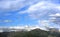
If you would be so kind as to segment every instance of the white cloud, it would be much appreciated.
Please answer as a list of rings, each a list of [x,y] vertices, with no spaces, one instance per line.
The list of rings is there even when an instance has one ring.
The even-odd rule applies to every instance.
[[[5,22],[5,23],[12,22],[12,20],[0,20],[0,23]]]
[[[60,5],[55,7],[56,8],[59,10],[60,10]]]
[[[8,11],[11,10],[9,11],[13,10],[17,10],[17,9],[22,7],[24,3],[23,2],[23,1],[16,0],[12,1],[6,1],[2,0],[4,1],[0,1],[0,9],[4,11]]]
[[[11,11],[13,11],[18,10],[28,5],[31,5],[40,0],[33,0],[35,1],[29,0],[1,0],[0,3],[0,12],[3,12],[8,11],[6,12]]]
[[[43,30],[49,31],[48,30],[46,27],[50,27],[49,24],[50,26],[49,22],[51,21],[47,20],[40,20],[36,21],[38,22],[36,26]]]
[[[49,21],[47,20],[39,20],[38,23],[43,26],[49,26]]]
[[[7,23],[9,22],[12,22],[12,20],[4,20],[2,21]]]
[[[60,13],[54,13],[56,14],[52,14],[48,15],[52,18],[49,18],[49,20],[57,25],[59,25],[60,23]]]
[[[58,28],[60,26],[55,25],[50,23],[50,20],[39,20],[38,23],[39,26],[40,24],[40,29],[44,30],[49,31],[49,28]],[[53,27],[53,25],[54,25],[54,26]]]
[[[24,29],[24,27],[22,26],[13,26],[8,28],[12,29]]]
[[[57,18],[54,17],[52,17],[48,19],[54,20]]]
[[[30,17],[31,17],[36,19],[37,17],[37,19],[45,15],[46,14],[50,14],[57,12],[59,13],[58,5],[60,8],[60,5],[55,4],[47,1],[41,1],[35,4],[30,6],[27,10],[23,11],[23,15],[24,13],[28,13]],[[54,9],[54,12],[53,11]],[[21,12],[20,11],[20,13],[21,13]]]
[[[48,15],[53,17],[56,16],[60,16],[60,13],[55,13],[57,14],[52,14]]]

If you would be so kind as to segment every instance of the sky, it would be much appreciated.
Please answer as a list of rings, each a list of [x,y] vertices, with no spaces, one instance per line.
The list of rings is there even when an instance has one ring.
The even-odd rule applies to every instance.
[[[60,26],[56,24],[55,23],[50,21],[50,19],[53,17],[50,15],[57,15],[55,16],[60,15],[60,0],[0,0],[0,26],[8,26],[6,27],[13,26],[26,26],[24,25],[32,26],[37,25],[41,27],[42,28],[46,27],[44,26],[51,27],[60,28]],[[55,19],[55,18],[54,17],[54,19]]]

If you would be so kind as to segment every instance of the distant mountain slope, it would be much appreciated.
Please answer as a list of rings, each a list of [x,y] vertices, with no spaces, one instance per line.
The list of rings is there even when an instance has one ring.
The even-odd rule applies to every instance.
[[[35,29],[30,31],[19,31],[19,32],[0,33],[1,34],[2,34],[1,37],[3,36],[4,37],[6,36],[6,37],[60,37],[60,33],[56,33],[55,31],[54,33],[51,33],[51,31],[45,31],[40,29]],[[56,33],[56,34],[55,33]],[[4,36],[3,35],[4,35]],[[7,35],[7,36],[6,35]]]

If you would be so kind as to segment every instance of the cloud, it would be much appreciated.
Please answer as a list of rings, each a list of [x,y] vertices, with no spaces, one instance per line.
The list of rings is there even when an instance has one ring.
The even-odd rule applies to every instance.
[[[0,14],[2,14],[2,12],[8,12],[13,11],[17,11],[22,8],[28,6],[30,7],[24,11],[21,11],[17,13],[23,14],[24,13],[28,13],[31,18],[33,17],[34,19],[39,18],[45,14],[49,12],[48,11],[52,8],[56,8],[55,7],[57,8],[57,6],[54,4],[48,1],[40,0],[32,0],[34,1],[30,0],[1,0],[0,3]],[[59,5],[58,8],[59,7],[60,7]]]
[[[43,26],[49,26],[49,20],[39,20],[38,23],[39,24]]]
[[[3,20],[3,22],[8,23],[8,22],[12,22],[12,20]]]
[[[40,29],[48,31],[48,28],[58,28],[58,30],[60,26],[58,25],[53,24],[49,21],[51,20],[38,20],[38,24],[40,27]]]
[[[50,29],[50,23],[49,25],[50,21],[48,20],[39,20],[36,22],[38,22],[37,26],[38,25],[40,29],[48,31],[49,30],[45,27],[49,27]]]
[[[58,5],[48,1],[41,1],[35,4],[30,6],[29,8],[22,12],[22,14],[27,13],[29,14],[29,18],[30,17],[37,19],[43,16],[47,15],[48,16],[50,14],[58,12],[59,14],[60,10],[59,9],[60,5]],[[21,12],[20,11],[20,13],[21,13]]]
[[[6,1],[8,0],[4,1],[5,0],[1,1],[0,2],[0,9],[3,11],[7,11],[11,10],[9,11],[13,10],[17,10],[17,9],[22,7],[23,5],[23,1],[16,0],[12,1]],[[20,3],[19,4],[19,2],[20,2]]]
[[[60,13],[54,13],[56,14],[52,14],[48,15],[52,18],[49,18],[49,20],[55,22],[53,21],[57,21],[57,18],[60,17]],[[58,18],[58,20],[59,20],[59,19]]]
[[[58,5],[51,2],[48,2],[48,1],[40,1],[34,4],[35,4],[30,6],[28,9],[25,10],[25,11],[19,12],[19,14],[24,14],[27,13],[29,17],[31,17],[31,19],[40,19],[41,17],[43,17],[42,19],[45,19],[44,17],[49,16],[50,14],[60,13],[60,10],[59,10],[60,5]],[[38,24],[37,25],[40,25],[40,29],[47,30],[45,27],[53,28],[52,27],[57,28],[57,26],[56,25],[52,24],[50,22],[52,22],[50,20],[38,20]],[[59,15],[59,14],[56,14],[56,15]],[[56,19],[56,18],[53,18],[53,19]],[[43,16],[45,16],[43,17]],[[51,19],[51,18],[50,18]]]
[[[26,6],[31,5],[40,0],[33,0],[35,1],[29,0],[1,0],[0,3],[0,12],[5,12],[6,10],[6,12],[18,10]]]
[[[56,21],[55,20],[56,18],[55,17],[51,17],[50,19],[49,17],[50,22]]]
[[[0,23],[8,23],[12,22],[12,20],[0,20]]]
[[[60,13],[55,13],[57,14],[50,14],[49,16],[53,17],[56,16],[60,16]]]
[[[60,25],[60,13],[55,13],[57,14],[52,14],[48,15],[52,18],[49,18],[50,21],[58,25]]]
[[[8,0],[10,1],[6,0],[2,0],[1,2],[0,0],[0,15],[3,11],[5,13],[6,12],[15,11],[19,11],[17,10],[21,11],[17,13],[22,14],[27,13],[29,17],[33,18],[34,19],[40,19],[40,17],[47,15],[48,17],[49,14],[57,12],[60,13],[59,10],[60,12],[60,5],[58,5],[48,1],[35,0],[31,1],[33,0]],[[42,20],[38,23],[40,24],[42,24],[44,26],[48,26],[48,23],[50,23],[46,20]],[[18,10],[24,7],[27,7],[25,6],[30,6],[25,10],[23,11]],[[4,20],[4,22],[12,22],[9,20]],[[9,14],[4,14],[7,15],[11,15]],[[54,11],[53,12],[53,10],[54,10]],[[58,15],[58,14],[57,13],[57,15]],[[41,22],[42,23],[40,23],[40,22]]]

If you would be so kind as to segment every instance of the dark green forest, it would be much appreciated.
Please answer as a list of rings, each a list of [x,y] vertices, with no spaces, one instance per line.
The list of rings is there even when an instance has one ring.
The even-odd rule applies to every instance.
[[[0,33],[0,37],[60,37],[60,33],[59,32],[55,32],[51,33],[50,31],[46,31],[39,29],[33,29],[35,30],[28,31],[24,31],[12,32],[6,32]]]

